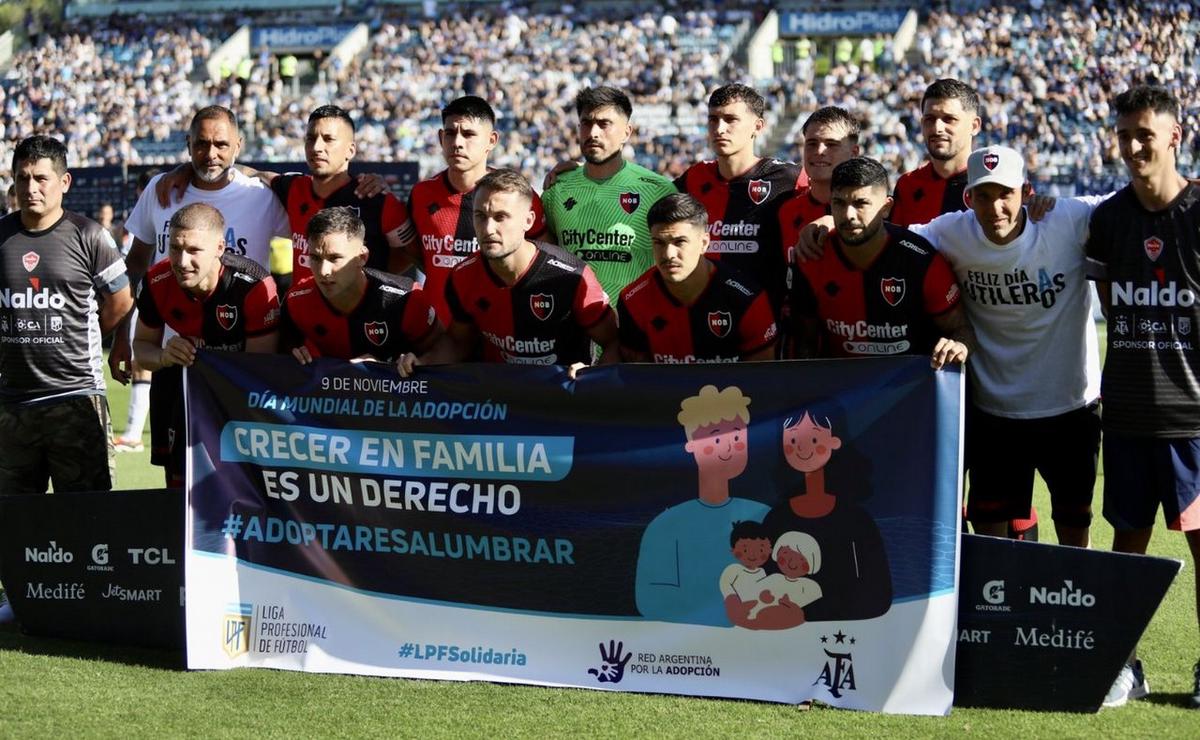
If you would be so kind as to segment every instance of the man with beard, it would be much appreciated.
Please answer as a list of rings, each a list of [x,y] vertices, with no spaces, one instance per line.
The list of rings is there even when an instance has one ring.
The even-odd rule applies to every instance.
[[[627,95],[613,86],[583,89],[576,97],[576,109],[579,119],[578,133],[585,166],[560,174],[543,196],[550,240],[579,257],[590,266],[607,294],[615,297],[626,286],[652,266],[653,259],[646,215],[651,206],[661,198],[676,191],[670,180],[624,158],[623,150],[633,131],[630,121],[632,106]]]

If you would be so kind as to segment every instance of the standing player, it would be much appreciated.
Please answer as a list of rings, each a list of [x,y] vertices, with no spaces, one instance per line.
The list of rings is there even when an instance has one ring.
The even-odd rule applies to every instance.
[[[799,232],[805,225],[830,214],[832,172],[836,166],[851,158],[859,156],[860,150],[858,139],[861,129],[858,120],[846,110],[835,106],[826,106],[812,113],[802,126],[803,156],[803,168],[808,180],[808,185],[790,196],[780,207],[779,218],[782,243],[786,253],[796,245]]]
[[[347,360],[371,359],[390,362],[407,352],[428,350],[441,334],[441,326],[425,294],[411,279],[368,268],[369,251],[364,242],[366,226],[351,207],[335,207],[321,210],[309,220],[306,237],[312,273],[292,286],[284,301],[283,346],[302,364],[309,364],[315,357],[324,356]]]
[[[876,160],[856,157],[837,166],[833,171],[831,204],[835,228],[820,259],[800,263],[793,289],[792,317],[801,325],[797,333],[803,354],[844,357],[909,354],[930,354],[932,368],[964,363],[975,341],[961,304],[961,294],[948,264],[925,239],[907,230],[884,222],[889,204],[887,172]]]
[[[981,131],[980,104],[977,92],[971,86],[954,79],[939,79],[927,88],[921,100],[921,130],[929,160],[919,168],[903,175],[897,181],[890,221],[901,226],[927,222],[944,213],[960,211],[967,209],[964,197],[967,180],[967,161],[973,149],[973,138]]]
[[[962,211],[968,208],[965,198],[968,159],[974,148],[973,139],[981,130],[981,105],[976,89],[956,79],[939,79],[927,87],[921,101],[921,130],[929,159],[924,165],[901,176],[896,183],[893,206],[889,220],[899,226],[927,223],[941,214]],[[1010,537],[1037,541],[1037,511],[1031,507],[1027,518],[1010,520]],[[968,470],[971,462],[969,454],[965,461]]]
[[[530,241],[524,236],[534,222],[533,190],[523,176],[512,170],[502,169],[491,172],[477,184],[474,205],[475,228],[481,251],[458,265],[446,285],[446,297],[454,320],[440,342],[418,358],[414,353],[401,360],[401,375],[411,374],[414,365],[459,362],[469,357],[483,340],[483,361],[533,365],[565,365],[574,370],[591,362],[589,339],[601,347],[600,364],[617,360],[617,324],[607,298],[591,270],[584,262],[554,245]]]
[[[647,216],[656,265],[623,290],[618,306],[620,347],[622,361],[666,363],[722,362],[765,360],[774,359],[777,328],[768,297],[751,281],[726,264],[703,258],[710,241],[707,214],[702,204],[688,194],[675,193],[660,200],[651,207]]]
[[[1086,249],[1091,273],[1096,278],[1108,324],[1108,348],[1102,379],[1105,477],[1104,516],[1114,527],[1113,550],[1145,554],[1160,504],[1168,528],[1184,531],[1194,566],[1200,566],[1200,388],[1200,343],[1197,339],[1200,308],[1200,186],[1189,182],[1177,171],[1177,156],[1184,135],[1179,120],[1180,101],[1162,87],[1138,86],[1115,97],[1116,131],[1120,152],[1132,182],[1094,210]],[[1150,693],[1142,667],[1135,654],[1119,675],[1103,704],[1115,707]],[[1200,663],[1196,664],[1192,705],[1200,708]],[[1200,571],[1196,574],[1196,601],[1200,618]]]
[[[222,214],[210,205],[195,202],[176,211],[170,219],[168,259],[155,264],[144,277],[138,293],[138,319],[134,339],[134,356],[140,367],[152,372],[151,404],[152,464],[164,466],[167,487],[181,487],[184,483],[184,451],[186,447],[186,429],[183,407],[182,368],[193,365],[198,349],[274,353],[278,343],[279,304],[275,284],[267,269],[248,258],[227,252],[223,239],[226,227]],[[172,328],[174,334],[164,341],[165,327]]]
[[[650,236],[646,220],[647,212],[661,197],[677,191],[670,180],[623,158],[623,150],[633,131],[630,121],[632,106],[626,93],[612,87],[598,87],[581,90],[575,100],[580,145],[585,162],[583,167],[562,173],[544,195],[549,239],[577,256],[590,266],[607,294],[614,296],[652,265]]]
[[[437,134],[447,169],[415,185],[409,198],[408,209],[416,234],[413,244],[414,261],[424,274],[424,288],[443,325],[448,325],[451,319],[445,299],[445,285],[452,268],[479,250],[473,220],[473,200],[476,184],[489,171],[487,159],[498,140],[495,112],[483,98],[468,95],[455,99],[441,110],[442,127]],[[546,231],[540,201],[535,194],[533,203],[536,219],[526,236],[531,239],[541,238]]]
[[[966,448],[971,461],[968,518],[977,533],[1007,537],[1010,521],[1029,512],[1035,468],[1047,481],[1053,504],[1053,518],[1059,544],[1088,547],[1092,499],[1100,441],[1100,371],[1095,326],[1091,314],[1091,292],[1084,273],[1084,250],[1090,214],[1102,198],[1063,199],[1036,224],[1028,216],[1021,202],[1029,189],[1022,155],[1007,147],[986,147],[970,154],[967,193],[971,211],[946,214],[911,230],[928,239],[950,263],[966,295],[966,313],[978,340],[970,375],[972,393],[968,396]]]
[[[67,149],[61,142],[46,136],[32,136],[18,143],[12,163],[19,210],[0,219],[0,283],[5,299],[0,310],[0,495],[44,493],[50,480],[57,492],[109,490],[112,486],[115,468],[101,354],[101,339],[129,313],[132,303],[124,266],[111,235],[91,219],[63,210],[62,201],[72,182],[66,166]]]
[[[674,181],[679,191],[688,193],[704,204],[709,216],[709,230],[712,237],[708,252],[710,257],[729,261],[732,266],[753,279],[766,290],[778,315],[783,304],[786,280],[786,266],[780,244],[778,209],[788,197],[808,182],[799,165],[760,157],[754,151],[755,141],[764,128],[765,99],[751,88],[740,84],[729,84],[715,90],[708,100],[708,137],[717,160],[696,163]]]

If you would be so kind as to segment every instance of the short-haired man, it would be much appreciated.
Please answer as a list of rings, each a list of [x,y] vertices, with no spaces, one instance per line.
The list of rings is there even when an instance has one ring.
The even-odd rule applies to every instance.
[[[631,123],[632,105],[627,95],[617,88],[602,86],[580,90],[575,99],[579,141],[584,161],[584,167],[562,173],[543,195],[550,239],[586,262],[609,295],[615,296],[652,265],[650,236],[646,220],[647,212],[660,198],[676,191],[672,181],[624,158],[623,151],[633,132]]]
[[[728,84],[713,91],[708,102],[708,139],[717,159],[694,164],[675,181],[676,187],[698,199],[707,208],[711,238],[709,257],[726,261],[753,279],[767,291],[776,312],[782,308],[786,286],[786,265],[780,245],[778,210],[792,193],[807,184],[807,178],[798,164],[760,157],[754,152],[755,142],[764,127],[765,99],[753,89],[743,84]]]
[[[647,213],[655,265],[622,291],[618,307],[621,360],[629,362],[684,363],[774,360],[777,328],[769,299],[752,281],[724,263],[711,261],[704,256],[710,240],[707,215],[702,203],[685,193],[674,193],[656,202]]]
[[[489,171],[488,156],[498,142],[495,112],[485,99],[468,94],[452,101],[441,110],[442,125],[437,134],[446,168],[441,172],[416,184],[409,195],[408,208],[416,234],[412,249],[414,261],[424,274],[423,286],[443,325],[449,325],[451,318],[445,299],[445,285],[450,273],[455,266],[478,251],[473,219],[473,200],[477,183]],[[546,229],[541,200],[535,195],[533,201],[535,221],[526,234],[527,238],[538,240],[545,235]]]
[[[1041,473],[1051,492],[1054,525],[1060,544],[1088,547],[1092,499],[1100,441],[1100,369],[1095,326],[1091,314],[1091,292],[1084,269],[1088,219],[1102,197],[1063,199],[1037,223],[1030,220],[1022,203],[1030,189],[1022,156],[1010,147],[993,146],[977,150],[969,156],[967,198],[971,211],[943,214],[926,225],[909,227],[930,241],[951,265],[965,293],[965,309],[978,343],[972,355],[966,429],[970,487],[967,515],[977,533],[1007,537],[1011,519],[1023,519],[1030,510],[1035,469]]]
[[[779,216],[782,244],[786,252],[795,245],[800,231],[804,226],[830,213],[832,171],[837,165],[860,154],[858,139],[861,129],[858,119],[846,110],[835,106],[826,106],[813,112],[802,125],[803,167],[808,179],[808,186],[790,196],[780,207]]]
[[[441,335],[441,326],[425,292],[409,278],[368,268],[369,252],[365,242],[366,226],[351,207],[335,207],[321,210],[309,220],[306,235],[312,273],[293,285],[287,294],[284,303],[283,349],[288,350],[302,364],[309,364],[315,357],[324,356],[347,360],[372,359],[391,363],[407,352],[425,352]]]
[[[168,257],[170,219],[177,210],[192,203],[204,203],[218,209],[227,224],[224,239],[227,251],[246,257],[265,267],[269,265],[271,237],[291,235],[286,212],[268,187],[258,179],[245,176],[235,165],[242,143],[236,118],[230,109],[214,105],[203,108],[194,115],[189,127],[187,145],[190,158],[187,187],[179,200],[165,204],[160,202],[156,189],[158,182],[171,173],[155,176],[146,186],[126,221],[126,229],[135,237],[126,260],[130,279],[136,283],[152,265]],[[128,337],[118,334],[109,361],[114,377],[125,382],[130,370],[119,366],[129,355]]]
[[[910,231],[884,222],[890,203],[887,172],[877,161],[861,157],[845,161],[833,170],[831,206],[835,229],[821,258],[800,264],[792,290],[792,316],[798,323],[799,347],[803,356],[821,355],[843,357],[909,354],[930,354],[932,367],[964,363],[975,341],[961,304],[961,295],[949,265],[926,240]]]
[[[1132,182],[1094,210],[1086,250],[1091,274],[1096,278],[1108,324],[1108,348],[1102,375],[1104,480],[1104,516],[1114,527],[1113,550],[1144,554],[1151,537],[1156,513],[1160,506],[1168,528],[1184,531],[1194,565],[1200,566],[1200,368],[1200,299],[1200,187],[1184,178],[1177,170],[1177,157],[1183,139],[1179,101],[1163,87],[1138,86],[1115,97],[1117,143]],[[1104,703],[1113,707],[1150,693],[1141,664],[1134,655],[1118,677]],[[1200,662],[1194,674],[1192,705],[1200,708]],[[1195,583],[1200,610],[1200,572]]]
[[[278,343],[279,302],[274,281],[266,268],[250,259],[227,251],[224,239],[226,224],[220,212],[208,204],[194,203],[177,210],[170,219],[168,258],[153,265],[144,277],[138,293],[138,319],[133,342],[134,356],[140,367],[152,372],[150,408],[152,444],[151,463],[165,467],[167,486],[183,486],[186,431],[183,409],[182,367],[193,365],[198,349],[274,353]],[[166,327],[173,331],[164,341]]]
[[[967,160],[974,148],[973,139],[981,130],[981,104],[976,90],[958,79],[938,79],[928,86],[922,98],[920,127],[929,159],[924,165],[901,176],[896,184],[890,222],[903,226],[927,222],[944,213],[961,211],[967,208],[964,198],[967,180]]]
[[[533,365],[566,365],[573,371],[591,363],[590,341],[601,347],[600,363],[615,362],[617,351],[617,324],[607,297],[588,265],[557,246],[528,240],[525,235],[536,218],[532,209],[533,191],[526,179],[514,170],[502,169],[489,173],[477,184],[473,214],[480,251],[455,267],[445,289],[453,320],[441,341],[428,353],[408,356],[401,361],[401,374],[409,374],[415,365],[460,362],[473,355],[481,341],[483,361]]]
[[[71,184],[65,144],[40,134],[22,140],[14,151],[12,165],[19,210],[0,218],[0,286],[6,298],[0,312],[0,495],[46,492],[49,480],[57,492],[108,490],[112,487],[115,469],[100,345],[101,336],[113,330],[133,306],[122,259],[109,232],[90,219],[63,209],[63,199]]]

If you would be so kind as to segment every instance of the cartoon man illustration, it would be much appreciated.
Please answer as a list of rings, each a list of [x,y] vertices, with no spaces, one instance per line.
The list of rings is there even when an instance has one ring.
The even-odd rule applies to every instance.
[[[731,625],[718,590],[714,587],[728,563],[728,536],[734,521],[761,521],[768,509],[763,503],[729,496],[729,482],[745,471],[748,460],[749,399],[734,385],[721,390],[708,384],[695,396],[684,399],[677,417],[686,434],[685,450],[694,456],[698,470],[698,497],[667,509],[650,522],[643,534],[637,566],[635,595],[639,612],[648,619],[718,626]]]
[[[782,543],[795,533],[805,534],[814,540],[819,563],[809,560],[809,574],[791,573],[792,577],[811,574],[821,597],[803,608],[802,621],[817,621],[872,618],[885,613],[891,605],[892,591],[891,574],[879,529],[870,515],[853,500],[838,496],[826,488],[825,471],[835,452],[843,448],[843,440],[834,434],[834,427],[843,428],[840,410],[836,403],[812,405],[785,422],[781,435],[784,457],[790,467],[804,474],[804,488],[773,508],[763,519],[764,530],[774,543],[777,557]],[[756,622],[741,625],[764,629],[782,629],[799,624],[779,609],[756,611]],[[788,577],[788,570],[776,557],[778,572]],[[769,588],[766,578],[762,585]]]

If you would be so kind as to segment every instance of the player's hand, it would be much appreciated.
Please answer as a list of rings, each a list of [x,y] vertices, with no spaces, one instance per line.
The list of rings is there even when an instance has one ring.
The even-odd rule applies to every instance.
[[[163,175],[157,182],[155,188],[155,194],[160,206],[167,207],[173,202],[177,202],[182,199],[189,185],[192,171],[189,164],[181,164]]]
[[[302,365],[312,364],[313,360],[313,357],[306,346],[301,345],[292,350],[292,356]]]
[[[133,375],[131,343],[126,332],[126,337],[115,337],[108,358],[108,365],[113,379],[123,385],[128,384]]]
[[[1056,203],[1056,198],[1044,195],[1031,195],[1026,198],[1024,203],[1030,220],[1036,223],[1041,221],[1049,212],[1053,210]]]
[[[160,358],[160,366],[165,367],[173,365],[189,367],[194,363],[197,349],[193,341],[185,337],[176,335],[170,338],[164,346]]]
[[[967,361],[968,347],[961,342],[943,337],[938,340],[931,357],[931,367],[936,370],[940,370],[945,366],[951,364],[962,365]]]
[[[388,190],[387,184],[383,176],[373,173],[363,173],[358,175],[356,179],[355,196],[361,199],[371,198]]]
[[[543,191],[550,188],[556,181],[559,175],[573,170],[581,166],[579,162],[572,160],[567,160],[557,163],[554,168],[545,175],[542,186]]]
[[[577,362],[570,365],[567,369],[569,379],[576,380],[579,372],[590,366],[585,363]]]
[[[402,378],[406,378],[414,374],[416,366],[421,364],[420,360],[415,353],[408,352],[400,356],[397,361],[397,370]]]
[[[823,256],[825,245],[832,227],[832,220],[828,217],[824,217],[806,225],[800,231],[797,243],[793,251],[797,263],[818,260]]]

